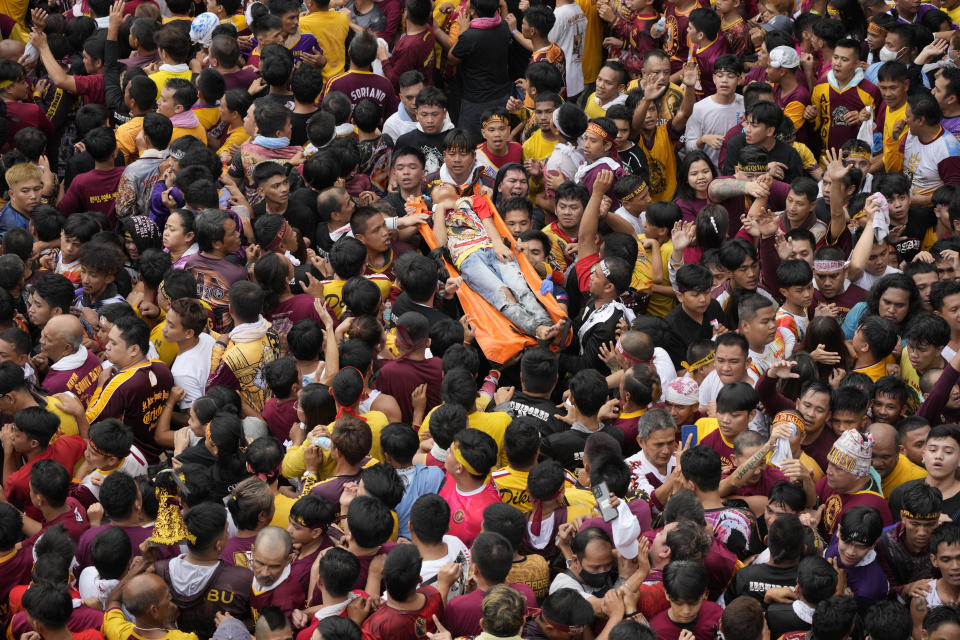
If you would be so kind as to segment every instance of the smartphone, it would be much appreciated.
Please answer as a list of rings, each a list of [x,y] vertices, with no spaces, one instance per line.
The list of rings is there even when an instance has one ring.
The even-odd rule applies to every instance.
[[[610,522],[618,517],[617,509],[609,506],[610,492],[607,483],[604,481],[597,485],[592,486],[592,491],[596,499],[599,510],[600,509],[604,522]]]
[[[690,446],[694,446],[697,445],[698,433],[697,425],[683,425],[681,429],[681,441],[680,439],[681,446],[686,446],[688,438],[690,438]]]

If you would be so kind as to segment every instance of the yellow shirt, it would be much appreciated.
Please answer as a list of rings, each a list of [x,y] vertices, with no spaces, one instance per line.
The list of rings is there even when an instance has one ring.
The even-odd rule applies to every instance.
[[[372,435],[371,448],[369,454],[372,464],[379,462],[382,456],[380,445],[380,434],[382,430],[389,422],[384,413],[377,411],[372,411],[361,416],[371,428]],[[301,476],[306,470],[304,450],[311,443],[305,440],[303,444],[290,448],[285,455],[281,467],[281,472],[285,477],[292,478]],[[336,462],[328,452],[322,451],[323,456],[318,477],[322,480],[332,476],[336,467]],[[335,422],[327,425],[330,432],[335,433]]]
[[[148,76],[157,86],[157,98],[159,99],[161,89],[165,86],[167,81],[172,78],[181,78],[190,81],[192,77],[192,72],[188,69],[185,71],[173,72],[162,70],[160,70]]]
[[[951,20],[954,24],[960,24],[960,4],[954,8],[949,10],[942,7],[941,10],[948,14]]]
[[[20,25],[24,25],[27,9],[29,4],[27,0],[0,0],[0,12],[10,17]]]
[[[142,129],[144,120],[143,116],[138,116],[133,118],[129,121],[117,127],[115,137],[119,150],[123,153],[129,164],[138,158],[139,154],[135,142],[136,137]]]
[[[883,137],[883,158],[884,170],[888,172],[898,172],[902,170],[903,164],[903,153],[900,152],[900,145],[908,131],[908,127],[903,127],[901,134],[898,138],[893,138],[893,128],[899,121],[905,119],[905,110],[907,105],[906,102],[898,109],[893,111],[887,106],[885,106],[884,124],[882,133]]]
[[[192,136],[196,138],[205,145],[207,140],[206,131],[202,124],[198,124],[197,126],[191,129],[175,127],[174,126],[171,138],[171,143],[175,140],[187,136]]]
[[[202,105],[198,103],[191,108],[193,112],[197,117],[201,126],[208,131],[219,123],[220,119],[219,108],[219,104],[211,106]],[[206,142],[205,138],[203,141]]]
[[[529,136],[522,146],[523,156],[524,160],[532,158],[544,163],[551,153],[559,140],[551,142],[546,140],[543,136],[541,130],[538,130]]]
[[[490,435],[496,443],[498,448],[498,459],[497,468],[504,467],[508,464],[503,446],[504,434],[512,419],[506,412],[488,412],[479,410],[468,414],[468,427],[476,429]],[[424,419],[419,431],[422,438],[429,437],[429,422],[433,409]]]
[[[300,18],[299,24],[302,32],[314,35],[327,60],[322,72],[325,82],[334,76],[343,72],[345,64],[345,43],[350,30],[349,19],[339,11],[331,10],[314,12]]]
[[[523,513],[530,513],[533,509],[527,487],[529,472],[516,470],[509,466],[505,466],[491,473],[491,479],[500,493],[502,502],[513,505]],[[569,472],[565,472],[565,496],[570,506],[586,507],[588,512],[595,506],[596,502],[592,492],[575,488],[576,480]]]
[[[242,144],[246,143],[250,138],[242,126],[228,130],[227,135],[222,146],[217,150],[217,154],[219,155],[230,151],[230,146],[235,146],[239,148]]]
[[[127,621],[120,607],[110,608],[104,615],[101,630],[106,640],[128,640],[132,638],[140,640],[145,640],[145,637],[136,633],[134,624]],[[198,640],[197,634],[184,632],[173,628],[165,633],[161,640]]]
[[[225,18],[220,20],[220,24],[231,24],[235,26],[240,34],[248,30],[248,24],[247,26],[245,15],[241,13],[236,15]]]
[[[798,459],[803,466],[812,471],[812,477],[814,484],[824,477],[824,472],[820,466],[819,463],[807,454],[801,451],[800,455]]]
[[[919,387],[919,375],[911,363],[908,354],[909,344],[902,349],[900,361],[901,378],[908,384],[914,393],[919,404],[922,400],[922,393]]]
[[[791,144],[801,158],[802,167],[805,171],[817,165],[816,159],[808,146],[800,142],[795,142]]]
[[[584,37],[582,60],[582,71],[585,85],[589,85],[595,82],[602,64],[603,49],[602,45],[603,27],[596,8],[596,3],[592,0],[576,0],[587,20],[587,25]]]
[[[648,160],[649,174],[648,185],[652,201],[670,201],[676,189],[677,158],[674,143],[670,138],[668,129],[669,123],[664,123],[657,126],[652,145],[648,149],[646,140],[641,136],[638,141],[638,145],[644,152]]]
[[[651,293],[647,309],[648,314],[660,317],[665,317],[674,306],[676,302],[676,297],[657,293]],[[673,249],[672,240],[660,246],[660,258],[662,265],[663,279],[656,284],[670,287],[669,274],[669,259]],[[638,240],[641,241],[646,238],[645,234],[638,234]]]
[[[288,528],[291,509],[297,499],[281,494],[277,494],[274,498],[275,511],[274,516],[269,525],[274,526],[284,529]]]
[[[881,481],[884,498],[889,499],[894,489],[906,482],[913,480],[924,478],[927,476],[926,470],[912,462],[905,456],[900,454],[897,464],[891,473]]]
[[[888,357],[870,366],[854,369],[855,372],[862,373],[866,375],[875,382],[886,375],[886,366],[888,362],[893,363],[892,356],[888,356]]]
[[[60,425],[57,431],[51,439],[51,442],[61,437],[66,437],[79,434],[78,426],[75,418],[67,414],[58,407],[58,400],[50,395],[47,399],[45,408],[50,412],[58,416],[60,420]]]
[[[597,102],[596,95],[594,91],[587,99],[584,107],[584,111],[588,116],[590,118],[595,118],[604,117],[606,113],[606,109]]]
[[[150,341],[154,346],[158,354],[160,360],[169,367],[171,367],[175,359],[179,354],[179,346],[174,342],[169,342],[163,337],[162,330],[165,322],[161,322],[152,329],[150,335]]]

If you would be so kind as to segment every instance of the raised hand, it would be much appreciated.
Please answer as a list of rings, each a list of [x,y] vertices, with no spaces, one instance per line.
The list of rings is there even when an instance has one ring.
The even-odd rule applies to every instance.
[[[681,251],[695,244],[696,240],[696,232],[695,223],[688,221],[678,221],[674,226],[671,232],[671,236],[673,243],[674,249]]]
[[[607,192],[613,185],[615,181],[615,177],[612,171],[604,169],[600,172],[595,181],[593,192],[602,194]]]
[[[694,88],[699,80],[699,68],[696,62],[691,60],[684,64],[682,71],[682,83],[689,88]]]
[[[799,378],[799,374],[795,373],[791,371],[792,367],[796,365],[796,361],[780,360],[771,365],[767,370],[766,373],[769,378],[780,379],[794,379]]]
[[[850,167],[843,164],[842,160],[841,153],[835,149],[828,149],[825,154],[827,162],[826,169],[826,173],[831,179],[836,181],[843,180],[849,171]]]

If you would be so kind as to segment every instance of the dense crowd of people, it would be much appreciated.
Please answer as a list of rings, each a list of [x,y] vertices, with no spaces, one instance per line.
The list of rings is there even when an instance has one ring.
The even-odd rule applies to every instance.
[[[0,448],[0,624],[10,640],[757,640],[959,640],[960,628],[960,0],[384,0],[0,0],[0,238]]]

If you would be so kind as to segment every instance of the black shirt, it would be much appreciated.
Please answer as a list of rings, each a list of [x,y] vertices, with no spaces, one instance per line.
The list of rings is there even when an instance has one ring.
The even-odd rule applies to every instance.
[[[513,417],[528,416],[536,420],[541,437],[546,437],[560,432],[565,429],[566,425],[557,419],[558,410],[554,402],[547,398],[533,397],[517,389],[510,401],[504,404],[502,409],[496,409],[504,411]]]
[[[496,27],[489,29],[470,28],[462,33],[450,53],[461,61],[459,65],[459,74],[462,81],[463,100],[475,103],[481,103],[508,96],[513,86],[509,74],[509,46],[512,41],[511,32],[506,22],[502,20]]]
[[[290,116],[291,120],[291,126],[290,145],[303,146],[308,142],[308,137],[306,127],[307,120],[315,114],[318,110],[312,112],[303,114],[291,112]]]
[[[888,500],[890,508],[894,521],[900,522],[900,514],[902,507],[903,495],[907,488],[915,484],[924,482],[924,479],[911,480],[900,485],[893,490]],[[960,515],[960,492],[951,497],[943,500],[941,508],[941,512],[954,520]]]
[[[791,631],[806,631],[811,629],[811,624],[804,621],[797,616],[793,609],[792,604],[782,603],[773,603],[767,608],[766,617],[767,624],[770,630],[770,638],[775,639]]]
[[[649,170],[646,155],[636,144],[618,153],[623,167],[628,173],[641,177],[645,182],[649,182]]]
[[[768,153],[768,160],[783,163],[787,168],[781,181],[789,184],[794,179],[804,175],[802,162],[798,153],[793,147],[777,140],[775,145]],[[746,144],[745,134],[741,133],[734,136],[729,143],[722,170],[722,175],[733,175],[737,163],[739,152]]]
[[[586,439],[592,432],[572,427],[564,431],[549,436],[541,442],[541,453],[546,457],[553,458],[559,462],[572,473],[583,466],[583,451]],[[623,438],[622,431],[617,427],[600,423],[601,427],[596,432],[607,433],[616,439],[622,446]]]
[[[437,134],[428,134],[418,129],[414,129],[398,138],[394,146],[395,150],[407,146],[413,147],[421,150],[424,154],[426,158],[426,165],[424,171],[425,175],[438,171],[443,163],[443,141],[447,132],[441,132]]]
[[[923,240],[930,228],[936,224],[936,218],[932,207],[925,207],[921,208],[911,207],[908,213],[908,220],[901,235],[901,239],[893,244],[897,252],[899,261],[911,262],[920,251]],[[895,226],[891,221],[891,227]]]
[[[746,566],[736,573],[724,596],[725,602],[729,603],[739,596],[746,595],[752,597],[762,604],[765,592],[770,588],[781,587],[795,587],[797,578],[797,564],[790,567],[775,567],[765,563]]]
[[[442,308],[430,307],[417,303],[411,300],[406,292],[401,292],[393,303],[392,312],[393,316],[398,318],[405,313],[410,312],[418,313],[424,316],[427,320],[431,328],[441,321],[458,318],[456,299],[442,301]]]
[[[667,351],[677,369],[681,368],[681,362],[686,359],[687,346],[698,340],[713,339],[713,327],[710,320],[723,321],[723,310],[719,303],[712,299],[704,315],[703,323],[698,323],[685,312],[680,304],[676,306],[665,317],[668,329],[664,336],[663,348]]]

